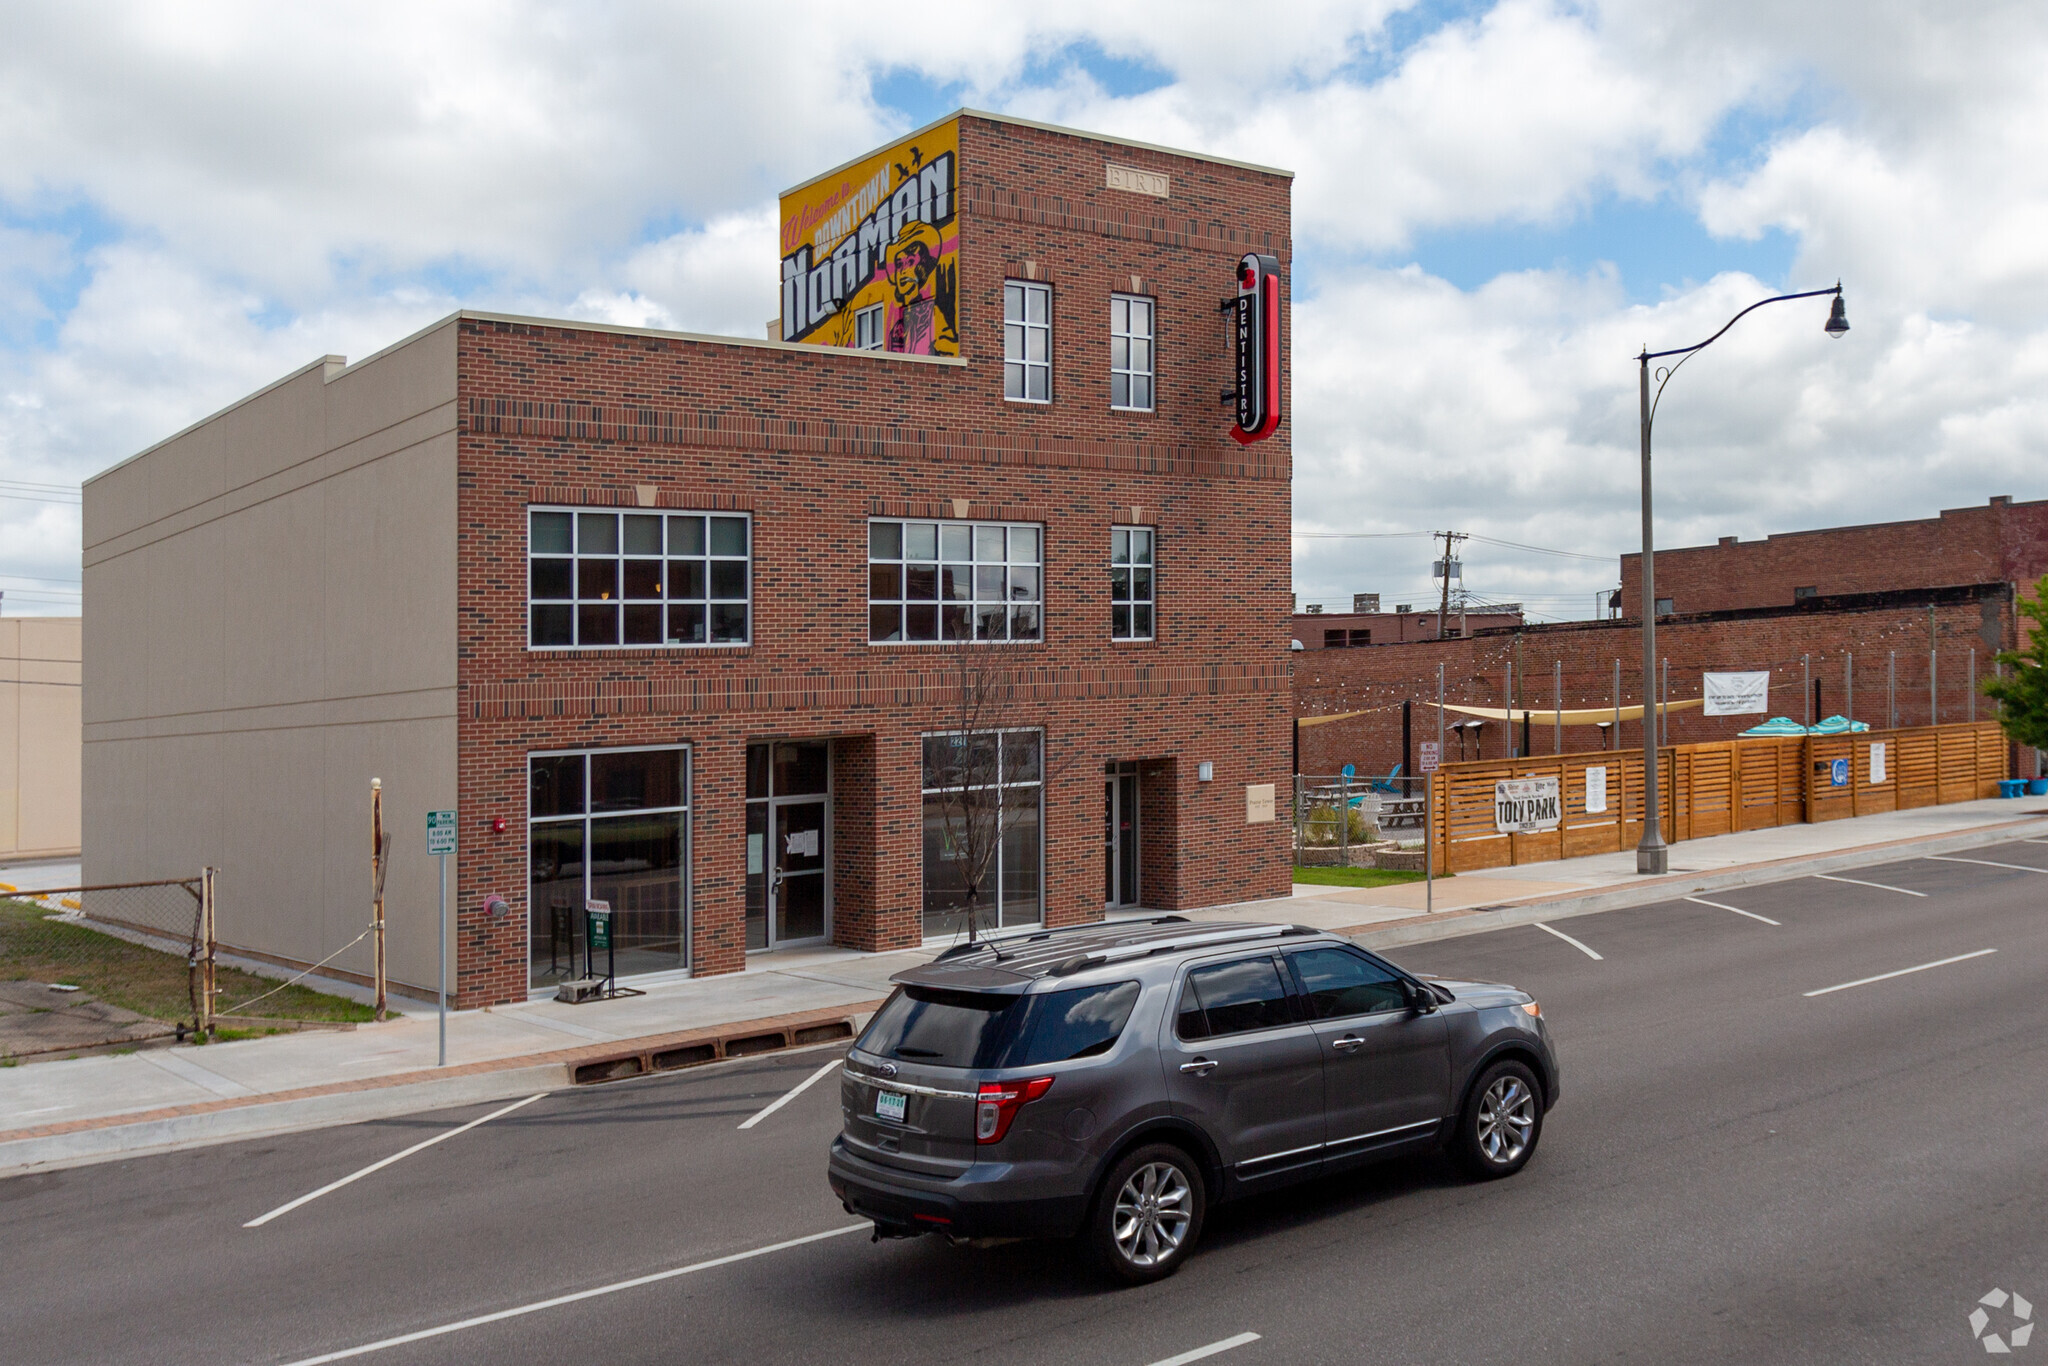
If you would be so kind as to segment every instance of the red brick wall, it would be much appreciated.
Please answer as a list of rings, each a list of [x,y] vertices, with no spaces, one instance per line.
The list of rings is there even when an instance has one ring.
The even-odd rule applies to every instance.
[[[1820,718],[1845,710],[1845,670],[1854,659],[1854,718],[1882,727],[1887,721],[1887,671],[1895,651],[1898,723],[1919,726],[1929,721],[1928,669],[1930,640],[1938,653],[1935,679],[1942,722],[1968,717],[1970,652],[1974,647],[1979,678],[1990,676],[1993,652],[2012,631],[2012,614],[2002,585],[1987,585],[1937,595],[1931,614],[1927,604],[1677,618],[1658,624],[1659,656],[1669,659],[1671,701],[1699,697],[1702,671],[1771,670],[1771,713],[1802,721],[1803,656],[1810,656],[1811,678],[1822,683]],[[1613,662],[1620,659],[1623,706],[1640,702],[1640,625],[1568,622],[1451,641],[1329,652],[1296,661],[1296,713],[1303,717],[1375,709],[1368,716],[1300,730],[1301,772],[1331,775],[1349,761],[1362,773],[1385,773],[1401,759],[1401,699],[1414,698],[1413,741],[1435,740],[1436,666],[1444,664],[1447,702],[1500,708],[1512,664],[1515,705],[1548,708],[1553,704],[1553,668],[1562,663],[1566,709],[1613,705]],[[1695,709],[1671,713],[1670,739],[1675,743],[1727,739],[1763,717],[1708,717]],[[1509,742],[1501,722],[1488,722],[1465,757],[1499,757]],[[1566,727],[1565,752],[1601,748],[1598,728]],[[1532,722],[1529,748],[1540,755],[1553,752],[1553,728]],[[1639,722],[1624,723],[1622,747],[1641,745]],[[1976,702],[1979,719],[1994,715],[1988,698]],[[1448,740],[1446,760],[1460,757],[1456,739]]]
[[[2030,586],[2048,571],[2048,500],[2015,504],[2002,496],[1981,507],[1945,510],[1936,518],[1797,532],[1744,543],[1729,536],[1716,545],[1657,551],[1656,590],[1679,614],[1791,604],[1797,587],[1815,587],[1822,596],[2013,581]],[[1621,560],[1624,614],[1640,619],[1640,554],[1626,554]]]
[[[1244,785],[1287,780],[1289,428],[1248,451],[1227,439],[1228,349],[1215,312],[1243,249],[1286,250],[1288,186],[1284,178],[973,119],[963,128],[962,365],[468,317],[459,340],[461,808],[468,831],[460,857],[462,1005],[525,997],[526,753],[542,748],[688,742],[694,747],[693,958],[700,973],[744,967],[744,745],[765,737],[837,736],[836,938],[870,950],[915,944],[922,930],[920,733],[957,722],[958,674],[944,647],[866,644],[866,522],[870,515],[991,518],[1044,524],[1046,640],[980,648],[997,664],[998,724],[1043,726],[1047,736],[1045,901],[1050,924],[1096,918],[1102,911],[1102,764],[1143,759],[1148,817],[1174,844],[1147,852],[1146,903],[1172,909],[1288,892],[1287,826],[1244,823]],[[634,507],[648,486],[655,507],[744,509],[754,516],[754,644],[741,650],[530,652],[525,648],[525,518],[530,503]],[[1001,280],[1026,271],[1055,285],[1054,403],[1022,406],[1001,400]],[[1108,411],[1108,295],[1135,275],[1159,303],[1159,403],[1152,415]],[[1159,527],[1158,640],[1111,643],[1106,568],[1110,524],[1136,521]],[[1102,190],[1104,159],[1169,172],[1171,201]],[[473,910],[490,891],[505,895],[515,913],[492,923]],[[1214,782],[1193,781],[1198,760],[1215,763]]]

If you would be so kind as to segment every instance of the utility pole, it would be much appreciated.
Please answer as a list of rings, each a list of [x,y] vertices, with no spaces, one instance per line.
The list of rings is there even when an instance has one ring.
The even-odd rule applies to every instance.
[[[1442,582],[1438,627],[1438,639],[1444,639],[1450,602],[1450,580],[1455,569],[1460,582],[1462,600],[1462,579],[1461,564],[1455,559],[1455,547],[1458,542],[1467,538],[1467,534],[1448,531],[1433,533],[1433,537],[1442,539],[1444,546],[1443,555],[1435,567]]]
[[[372,924],[374,932],[374,1018],[381,1023],[387,1017],[387,972],[384,903],[385,880],[390,837],[383,828],[383,796],[381,779],[373,777],[371,806],[372,842]]]

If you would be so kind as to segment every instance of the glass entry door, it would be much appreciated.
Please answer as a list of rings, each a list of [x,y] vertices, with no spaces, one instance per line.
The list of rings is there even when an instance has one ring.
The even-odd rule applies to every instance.
[[[1105,905],[1112,908],[1138,905],[1140,900],[1139,879],[1138,778],[1136,762],[1112,763],[1105,767]]]
[[[753,951],[824,941],[830,935],[830,778],[829,741],[756,743],[748,747],[747,860],[747,947]]]

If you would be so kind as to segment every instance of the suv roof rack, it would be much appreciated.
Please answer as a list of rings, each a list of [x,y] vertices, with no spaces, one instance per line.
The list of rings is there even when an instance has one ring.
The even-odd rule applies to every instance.
[[[1189,949],[1214,947],[1269,938],[1283,938],[1320,933],[1313,927],[1299,924],[1283,925],[1264,925],[1231,927],[1213,932],[1169,939],[1163,942],[1144,942],[1124,945],[1072,957],[1051,966],[1047,975],[1064,976],[1105,964]]]
[[[942,963],[970,954],[986,951],[993,952],[1000,961],[1004,947],[1042,942],[1059,935],[1104,932],[1109,926],[1109,922],[1085,922],[1077,924],[989,937],[953,945],[941,953],[933,962]],[[1180,914],[1153,917],[1113,922],[1118,926],[1133,926],[1192,923]]]

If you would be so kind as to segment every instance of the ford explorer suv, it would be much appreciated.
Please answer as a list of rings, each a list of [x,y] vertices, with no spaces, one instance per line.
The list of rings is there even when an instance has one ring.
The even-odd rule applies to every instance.
[[[1080,1236],[1115,1278],[1137,1283],[1169,1275],[1190,1254],[1212,1205],[1374,1160],[1443,1147],[1477,1178],[1511,1176],[1529,1161],[1559,1090],[1558,1068],[1538,1003],[1512,986],[1421,979],[1337,936],[1301,926],[1198,923],[1171,916],[1057,929],[963,944],[892,979],[897,987],[850,1051],[841,1076],[842,1130],[829,1149],[828,1180],[849,1213],[874,1221],[877,1238],[941,1233],[956,1239]]]

